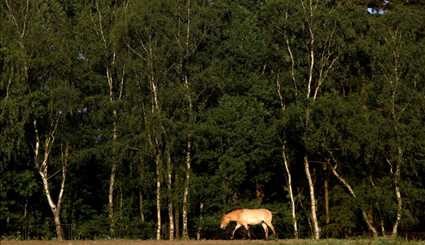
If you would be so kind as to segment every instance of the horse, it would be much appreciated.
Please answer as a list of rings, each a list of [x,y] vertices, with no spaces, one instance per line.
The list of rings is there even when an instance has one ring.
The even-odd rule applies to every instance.
[[[232,233],[231,239],[233,239],[236,230],[243,226],[247,230],[249,239],[251,239],[251,235],[249,229],[249,225],[254,225],[261,224],[264,230],[265,234],[265,239],[268,240],[268,226],[272,231],[274,236],[277,240],[277,235],[274,228],[272,224],[272,212],[267,209],[245,209],[239,208],[228,212],[223,215],[221,219],[220,226],[221,229],[225,229],[228,224],[232,221],[236,221],[236,225]]]

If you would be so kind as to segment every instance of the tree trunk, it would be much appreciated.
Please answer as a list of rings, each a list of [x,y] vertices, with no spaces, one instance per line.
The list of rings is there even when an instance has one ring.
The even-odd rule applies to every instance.
[[[154,149],[155,158],[156,186],[156,217],[157,221],[156,226],[156,239],[161,240],[162,223],[161,222],[161,159],[161,145],[159,135],[163,132],[151,132],[151,129],[148,130],[149,138],[149,143]],[[150,40],[149,45],[146,50],[147,54],[147,58],[149,73],[149,83],[151,91],[151,111],[152,115],[158,115],[157,119],[161,113],[159,101],[158,90],[157,82],[155,77],[154,60],[154,55],[151,40]],[[161,125],[161,130],[163,130],[161,119],[157,121],[153,122]]]
[[[373,219],[372,215],[369,215],[366,211],[362,209],[362,215],[365,222],[366,222],[369,229],[372,232],[373,238],[377,238],[378,237],[378,233],[376,228],[374,227],[373,223]]]
[[[289,167],[288,159],[286,153],[286,144],[287,143],[283,142],[282,147],[282,157],[284,164],[287,178],[288,188],[288,192],[290,196],[290,200],[292,220],[293,224],[294,234],[294,239],[298,239],[299,234],[298,233],[298,228],[296,214],[296,210],[295,203],[292,186],[292,178],[291,173]],[[285,105],[283,96],[281,90],[281,86],[280,81],[278,75],[276,82],[277,88],[276,86],[278,96],[279,96],[282,113],[282,115],[285,111]],[[293,69],[294,65],[294,60],[288,39],[287,40],[287,46],[291,59],[292,67]],[[293,80],[295,91],[297,91],[295,76],[294,70],[292,69],[291,76]]]
[[[189,198],[189,189],[190,181],[191,161],[191,138],[189,134],[189,137],[187,141],[186,162],[186,169],[185,182],[182,207],[183,205],[182,216],[183,226],[182,235],[183,239],[189,239],[188,228],[188,218]]]
[[[139,211],[140,215],[141,223],[144,223],[145,221],[144,210],[144,206],[143,202],[144,202],[143,198],[143,194],[142,191],[139,191]]]
[[[139,210],[140,219],[141,223],[144,223],[145,221],[144,208],[144,199],[143,194],[144,196],[143,189],[143,184],[141,184],[141,185],[139,188]],[[140,183],[143,183],[145,177],[144,172],[144,161],[142,156],[140,159],[139,171],[140,179]],[[144,116],[144,121],[145,119],[145,114]],[[148,137],[150,138],[150,134]]]
[[[357,197],[352,188],[350,184],[341,176],[339,174],[336,170],[336,166],[331,166],[328,160],[328,164],[333,174],[343,185],[348,191],[352,197],[356,200],[357,200]],[[369,217],[365,210],[361,208],[360,207],[361,210],[363,219],[367,225],[369,229],[372,233],[374,238],[378,237],[378,233],[376,229],[373,224],[373,222]]]
[[[384,221],[382,217],[380,217],[380,225],[382,237],[383,236],[387,235],[386,234],[384,223]]]
[[[298,228],[296,214],[295,202],[293,193],[292,184],[292,180],[291,173],[289,169],[289,164],[287,158],[286,152],[286,148],[285,143],[283,143],[282,148],[282,156],[285,167],[286,174],[287,176],[288,188],[288,192],[290,196],[291,213],[293,225],[294,233],[294,238],[297,239],[298,239]]]
[[[399,125],[400,115],[407,106],[399,112],[398,108],[403,106],[397,104],[397,98],[400,92],[400,80],[402,72],[401,59],[401,51],[403,42],[402,41],[402,33],[397,30],[393,32],[392,31],[391,36],[390,43],[393,48],[391,57],[393,62],[391,76],[387,77],[389,81],[391,88],[391,111],[394,128],[394,132],[396,136],[397,155],[397,159],[395,162],[395,170],[393,170],[393,167],[390,161],[387,158],[387,161],[390,165],[391,169],[390,169],[393,176],[394,189],[396,198],[396,202],[397,207],[396,216],[393,226],[392,231],[392,237],[397,237],[398,233],[398,228],[402,215],[402,199],[400,189],[400,170],[403,159],[403,152],[401,147],[401,143]]]
[[[306,96],[307,100],[311,99],[311,93],[314,80],[315,55],[315,51],[314,47],[315,43],[315,39],[314,32],[312,28],[313,14],[312,0],[309,0],[309,12],[308,16],[305,16],[309,35],[308,51],[309,51],[308,65],[309,65],[308,71],[308,75]],[[315,196],[314,185],[310,171],[307,153],[305,153],[304,160],[304,166],[309,188],[310,201],[311,221],[313,229],[313,239],[317,240],[320,239],[320,231],[319,224],[317,218],[317,204]],[[309,126],[310,115],[310,111],[309,104],[307,104],[305,110],[305,131],[306,133]],[[303,9],[307,14],[306,8],[303,1],[301,1]],[[316,88],[317,92],[321,84],[319,81]],[[313,98],[313,103],[316,99],[316,93]]]
[[[60,218],[60,209],[53,211],[54,216],[54,220],[56,232],[57,240],[62,241],[63,239],[63,230]]]
[[[173,203],[172,182],[172,175],[173,173],[172,168],[171,157],[169,152],[167,152],[167,181],[168,207],[169,227],[169,240],[174,240],[174,217],[173,210],[174,212]]]
[[[116,153],[115,151],[117,135],[117,111],[113,109],[113,114],[112,145],[112,163],[111,170],[109,178],[108,195],[108,218],[110,226],[110,235],[113,236],[114,234],[114,196],[115,180],[117,165],[115,157]],[[106,74],[107,82],[109,90],[109,100],[111,104],[114,102],[114,82],[110,66],[115,65],[116,53],[113,51],[111,56],[112,60],[107,62],[105,66],[106,70]],[[107,42],[107,36],[105,36],[105,32],[103,24],[103,18],[101,9],[100,9],[98,1],[95,1],[96,10],[98,21],[99,34],[104,47],[105,51],[109,53],[109,48]]]
[[[119,81],[119,89],[115,88],[118,87],[117,81],[114,82],[113,75],[113,69],[116,65],[117,54],[115,50],[111,50],[110,46],[108,44],[108,35],[104,33],[112,30],[105,30],[103,23],[103,18],[102,11],[97,0],[94,2],[96,9],[97,19],[98,23],[94,23],[94,18],[92,18],[93,24],[97,25],[98,30],[98,34],[100,38],[107,57],[112,57],[105,63],[106,72],[106,76],[108,85],[109,93],[109,100],[112,105],[116,101],[120,101],[122,97],[124,84],[125,66],[123,66],[121,78],[121,81]],[[116,147],[117,143],[118,133],[117,127],[118,119],[118,114],[116,109],[114,108],[112,118],[113,118],[112,141],[112,163],[111,170],[109,178],[108,195],[108,217],[110,225],[110,233],[112,237],[114,234],[115,219],[114,214],[114,194],[116,174],[118,166],[117,151]]]
[[[328,174],[327,165],[324,165],[324,170],[325,174],[324,181],[324,203],[325,217],[325,221],[327,225],[330,223],[329,203],[329,185],[328,181],[329,177]]]
[[[115,179],[117,166],[115,162],[115,160],[112,164],[110,176],[109,180],[108,197],[108,216],[110,227],[110,232],[111,236],[114,236],[114,197]]]
[[[114,236],[115,217],[114,216],[114,195],[116,174],[118,165],[117,158],[117,148],[116,150],[118,135],[117,123],[118,121],[118,114],[116,109],[114,109],[112,115],[113,120],[112,137],[112,163],[110,176],[109,180],[108,197],[108,217],[110,224],[110,232],[111,236]],[[124,76],[124,67],[121,81],[119,94],[117,99],[114,98],[114,83],[109,65],[107,63],[106,68],[106,75],[108,84],[109,92],[109,100],[112,105],[115,100],[121,100],[123,90]],[[116,56],[114,51],[113,53],[113,59],[110,65],[115,64],[115,58]]]
[[[108,217],[110,224],[110,232],[111,236],[114,236],[114,228],[115,224],[114,211],[114,197],[115,183],[117,168],[116,152],[117,136],[118,138],[117,131],[117,111],[115,110],[114,109],[113,114],[114,121],[113,124],[112,149],[112,163],[109,181],[108,196]],[[111,104],[113,102],[112,93],[111,91],[110,94],[110,100]],[[110,87],[110,90],[112,90],[112,87]]]
[[[161,189],[160,162],[160,154],[158,153],[157,152],[155,161],[156,165],[156,210],[157,214],[156,233],[156,238],[157,240],[161,240],[161,227],[162,229],[161,220]]]
[[[177,202],[174,208],[175,222],[175,237],[176,239],[180,239],[180,211],[178,203]]]
[[[312,224],[313,228],[313,239],[317,240],[320,239],[320,230],[317,217],[317,202],[315,196],[314,186],[312,178],[310,171],[310,168],[307,156],[305,156],[304,159],[304,165],[307,178],[309,186],[310,203],[311,217]]]
[[[185,182],[182,207],[183,208],[182,213],[182,220],[183,224],[182,231],[182,235],[183,239],[189,239],[188,224],[189,195],[190,181],[191,165],[192,157],[191,159],[192,149],[192,134],[190,128],[187,136],[186,155],[186,167]],[[188,75],[186,72],[184,75],[184,83],[187,93],[188,104],[189,114],[189,121],[190,127],[192,127],[193,121],[193,117],[192,113],[193,109],[190,87],[189,82]],[[191,1],[187,0],[187,12],[186,35],[186,56],[190,55],[189,54],[190,34],[190,27],[191,5]]]
[[[392,237],[397,237],[398,233],[398,227],[401,219],[402,213],[402,199],[400,189],[400,166],[402,161],[403,155],[403,154],[402,150],[400,146],[397,147],[398,153],[398,159],[396,162],[395,170],[393,174],[394,188],[395,193],[397,202],[397,210],[395,222],[394,221],[392,232]]]
[[[264,195],[264,186],[261,184],[256,183],[256,187],[255,191],[256,195],[256,199],[258,204],[262,204],[263,203]]]
[[[51,176],[49,178],[48,172],[50,152],[55,140],[55,135],[60,119],[60,114],[57,118],[53,119],[52,126],[49,131],[45,136],[44,143],[44,152],[42,161],[40,158],[40,145],[42,144],[40,139],[36,120],[34,120],[34,128],[35,136],[36,140],[34,148],[34,162],[37,168],[43,184],[43,191],[46,197],[49,206],[52,213],[56,232],[57,240],[63,240],[63,234],[61,222],[60,218],[61,208],[65,186],[69,156],[69,148],[68,144],[65,145],[65,149],[61,153],[62,176],[61,181],[60,188],[56,204],[53,200],[50,190],[49,184],[49,180]]]
[[[333,57],[334,53],[331,49],[331,45],[333,33],[329,34],[328,39],[328,47],[316,50],[315,29],[314,31],[315,12],[317,8],[317,1],[309,0],[306,5],[304,1],[300,1],[303,9],[305,28],[308,33],[308,42],[305,44],[308,51],[308,56],[307,60],[308,68],[306,74],[308,78],[306,80],[307,85],[306,94],[307,103],[305,109],[305,137],[309,128],[310,112],[310,107],[316,100],[324,80],[326,79],[328,73],[332,68],[337,58]],[[317,203],[314,191],[314,184],[311,176],[307,153],[306,151],[304,158],[304,166],[309,186],[310,197],[311,203],[310,202],[311,210],[311,218],[313,229],[313,235],[314,239],[320,239],[320,229],[317,217]],[[317,54],[316,51],[320,51]]]
[[[200,206],[200,211],[199,222],[197,232],[196,239],[199,240],[201,239],[202,224],[203,222],[203,207],[204,205],[201,201]]]

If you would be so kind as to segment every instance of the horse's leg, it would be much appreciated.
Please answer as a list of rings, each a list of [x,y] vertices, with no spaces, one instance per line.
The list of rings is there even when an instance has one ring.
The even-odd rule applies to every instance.
[[[242,225],[239,223],[238,222],[232,233],[231,239],[233,240],[234,239],[234,235],[237,229],[239,229]]]
[[[249,239],[251,239],[251,236],[248,224],[245,224],[243,225],[244,227],[247,231]]]
[[[276,240],[278,239],[277,234],[275,231],[275,230],[271,222],[267,222],[266,224],[270,227]]]
[[[264,222],[261,224],[264,230],[265,234],[265,240],[268,240],[268,229],[267,224],[265,224]]]

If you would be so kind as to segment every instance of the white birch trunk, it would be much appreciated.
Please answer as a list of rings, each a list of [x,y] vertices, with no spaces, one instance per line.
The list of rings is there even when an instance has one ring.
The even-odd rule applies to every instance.
[[[189,239],[188,228],[188,218],[189,198],[189,189],[190,181],[191,161],[191,139],[189,134],[189,138],[187,141],[186,162],[186,167],[185,184],[183,198],[183,203],[182,220],[183,224],[182,231],[182,235],[183,239]]]
[[[161,231],[162,227],[161,220],[161,180],[160,167],[161,169],[160,162],[160,155],[161,154],[157,153],[155,161],[156,165],[156,209],[157,215],[156,213],[157,218],[156,229],[156,240],[161,240]]]
[[[114,197],[115,181],[117,166],[115,161],[113,161],[111,168],[110,176],[109,178],[108,197],[108,217],[110,225],[110,234],[113,235],[114,235],[115,230],[114,229],[114,204]]]
[[[154,140],[156,152],[155,151],[156,156],[155,160],[156,172],[156,213],[157,211],[156,238],[157,240],[161,240],[161,232],[162,228],[161,215],[161,156],[160,143],[158,138],[158,134],[154,131]],[[153,53],[152,47],[150,43],[148,50],[148,60],[150,71],[150,82],[152,98],[152,114],[160,114],[160,110],[158,94],[158,89],[154,74]],[[160,121],[156,123],[161,123]]]
[[[201,202],[199,207],[200,209],[199,223],[198,226],[196,237],[197,240],[200,240],[201,238],[202,227],[203,219],[203,210],[204,204]]]
[[[292,186],[292,178],[291,173],[289,169],[289,165],[286,154],[286,151],[285,142],[282,146],[282,157],[284,162],[288,185],[288,191],[290,196],[291,212],[292,219],[294,232],[294,238],[297,239],[298,239],[299,234],[298,233],[298,229],[296,213],[295,203]]]
[[[401,219],[402,213],[402,199],[400,189],[400,164],[397,164],[396,166],[396,170],[394,176],[394,185],[397,203],[397,209],[396,218],[393,227],[392,231],[392,235],[393,237],[397,237],[398,233],[398,227]]]
[[[111,68],[115,66],[116,58],[116,52],[113,50],[109,50],[108,43],[103,24],[103,17],[101,9],[100,9],[98,0],[96,0],[95,3],[97,14],[97,22],[98,30],[96,30],[103,44],[103,46],[106,52],[111,52],[111,59],[106,65],[106,75],[109,91],[109,99],[111,104],[118,100],[120,102],[122,95],[123,91],[124,77],[125,69],[123,69],[119,90],[119,94],[120,95],[116,96],[113,91],[117,89],[114,86],[114,81]],[[110,225],[110,233],[112,237],[114,234],[115,219],[114,214],[114,194],[115,188],[116,174],[118,166],[118,161],[116,157],[116,149],[118,134],[117,124],[118,122],[118,114],[116,109],[113,109],[112,115],[113,119],[112,140],[112,163],[111,170],[109,178],[108,195],[108,217]]]
[[[296,214],[296,210],[295,203],[292,186],[292,178],[291,173],[289,167],[288,159],[286,153],[286,146],[285,142],[283,142],[282,147],[282,158],[284,163],[287,179],[288,186],[288,190],[290,197],[291,213],[293,225],[294,233],[294,238],[298,240],[298,228]],[[286,112],[285,111],[285,105],[282,93],[281,92],[281,87],[280,83],[279,78],[276,80],[277,90],[278,96],[279,96],[282,113]],[[292,64],[294,64],[294,60],[292,54],[291,49],[289,45],[289,41],[287,39],[287,44],[289,54],[290,53]],[[291,74],[295,88],[296,90],[296,83],[295,78],[294,71],[292,71]]]
[[[173,210],[174,212],[173,202],[172,183],[172,175],[173,173],[170,153],[168,151],[167,156],[167,181],[168,207],[169,227],[169,240],[174,240],[174,215]]]
[[[400,113],[397,112],[397,106],[396,102],[399,91],[399,87],[401,74],[401,68],[400,51],[402,48],[402,34],[398,31],[394,31],[391,35],[390,43],[393,48],[392,53],[393,66],[392,69],[392,76],[388,78],[391,88],[392,92],[391,99],[391,105],[392,119],[394,122],[394,132],[396,136],[397,152],[397,159],[395,162],[395,169],[394,171],[391,163],[387,158],[387,161],[390,165],[393,178],[394,190],[396,198],[396,204],[397,208],[395,222],[394,220],[392,231],[392,237],[397,237],[398,233],[398,228],[402,215],[402,198],[400,189],[400,185],[401,165],[403,161],[403,152],[399,132],[399,125]]]
[[[53,219],[55,226],[57,240],[63,240],[63,233],[62,226],[60,218],[61,210],[61,205],[63,200],[63,196],[65,188],[65,184],[67,172],[68,158],[68,144],[65,148],[65,152],[62,152],[62,159],[61,163],[62,167],[62,176],[61,180],[60,189],[56,203],[54,202],[50,191],[48,170],[49,164],[49,158],[51,149],[54,143],[56,130],[59,122],[59,116],[52,124],[49,133],[45,135],[44,143],[42,143],[39,134],[37,126],[37,122],[38,121],[34,120],[34,129],[36,140],[34,150],[34,162],[37,168],[43,184],[43,191],[45,195],[48,202],[49,207],[53,215]],[[40,159],[40,146],[43,144],[44,152],[43,157],[44,158]]]
[[[116,109],[114,109],[112,115],[113,119],[112,140],[112,163],[110,176],[109,180],[108,197],[108,216],[110,224],[110,232],[112,236],[114,233],[115,220],[114,215],[114,200],[115,182],[117,169],[118,165],[116,157],[116,153],[117,151],[116,147],[118,135],[117,122],[118,118]],[[107,67],[106,72],[109,90],[109,97],[110,103],[114,103],[115,99],[114,98],[114,89],[112,75],[110,71],[109,67]],[[120,95],[117,100],[121,100],[122,90],[122,82],[121,87]],[[111,62],[113,63],[116,61],[114,60]],[[115,58],[115,52],[113,56]]]
[[[393,176],[394,190],[396,197],[397,207],[396,216],[395,220],[393,224],[392,232],[391,236],[395,238],[396,237],[398,236],[398,228],[402,215],[402,200],[400,188],[400,170],[401,172],[400,166],[402,161],[403,155],[402,149],[399,145],[397,148],[398,159],[397,159],[395,167],[395,172],[392,168],[391,162],[387,159],[388,164],[389,163],[391,167],[391,171]]]
[[[307,100],[310,100],[314,77],[315,57],[315,37],[313,29],[312,30],[314,12],[313,9],[313,1],[309,0],[309,4],[308,9],[305,5],[303,0],[301,0],[302,8],[303,6],[305,20],[306,20],[309,37],[309,41],[307,45],[308,53],[309,53],[308,60],[308,75],[306,96]],[[317,240],[320,239],[320,229],[317,217],[317,203],[315,195],[314,185],[310,171],[310,167],[307,154],[304,157],[304,167],[308,183],[309,189],[310,203],[311,219],[313,231],[313,239]],[[309,126],[310,108],[308,104],[305,110],[305,126],[307,131]],[[316,94],[313,98],[313,103],[316,99]],[[321,86],[319,82],[317,86]]]
[[[190,177],[192,156],[191,158],[192,150],[192,136],[190,131],[187,136],[186,153],[186,165],[185,184],[184,188],[182,208],[183,208],[182,213],[182,220],[183,224],[182,229],[182,235],[183,239],[189,239],[188,224],[188,217],[189,199]],[[186,54],[190,53],[189,52],[190,30],[191,0],[187,0],[187,13],[186,36]],[[189,123],[191,124],[193,123],[192,118],[192,99],[190,93],[190,87],[188,78],[188,74],[184,74],[184,81],[187,92],[188,103],[189,111]]]
[[[56,232],[57,240],[60,241],[64,240],[63,235],[63,231],[61,222],[60,217],[60,209],[58,209],[54,211],[52,209],[52,212],[54,212],[54,218],[55,228]]]
[[[320,239],[320,228],[318,223],[317,214],[317,202],[315,196],[314,184],[312,178],[310,171],[310,168],[307,156],[305,156],[304,159],[304,166],[306,175],[308,182],[309,188],[310,204],[311,214],[311,218],[313,229],[313,239],[317,240]]]
[[[331,171],[336,178],[340,181],[354,199],[357,199],[357,197],[350,184],[341,176],[339,174],[336,170],[336,166],[331,166],[329,162],[328,164],[330,168],[332,170]],[[365,210],[361,208],[362,215],[363,219],[367,225],[369,229],[372,233],[374,238],[378,237],[378,233],[376,228],[374,226],[372,220],[370,220]]]

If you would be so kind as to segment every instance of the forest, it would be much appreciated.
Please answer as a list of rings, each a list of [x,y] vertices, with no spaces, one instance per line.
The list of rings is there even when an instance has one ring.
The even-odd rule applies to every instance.
[[[407,237],[425,233],[425,5],[424,1],[308,0],[0,0],[0,239],[7,239],[224,239],[229,233],[219,228],[221,215],[235,208],[269,208],[273,213],[273,222],[280,239],[288,238]],[[261,226],[252,226],[252,233],[262,240]],[[246,236],[241,228],[237,238]],[[368,12],[370,7],[381,11]]]

